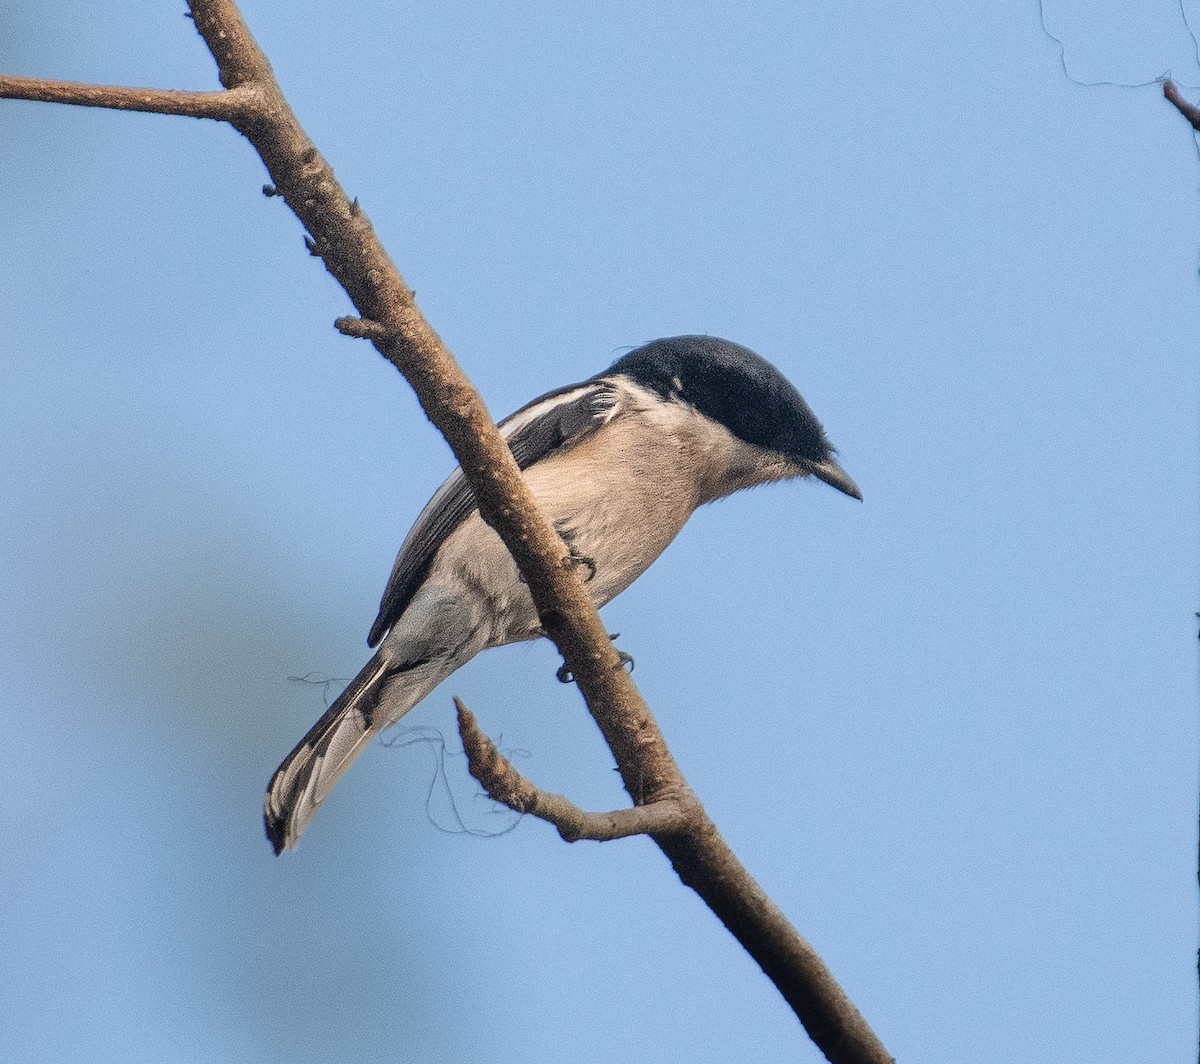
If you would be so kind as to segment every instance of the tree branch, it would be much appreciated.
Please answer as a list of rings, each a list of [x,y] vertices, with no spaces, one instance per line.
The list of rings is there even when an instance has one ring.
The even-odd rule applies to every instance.
[[[0,74],[0,98],[56,103],[211,119],[232,122],[234,115],[246,107],[248,94],[243,90],[232,90],[201,92],[98,85],[68,81],[32,78]]]
[[[525,577],[546,634],[555,642],[609,745],[635,807],[674,807],[689,811],[687,830],[652,833],[683,881],[696,890],[774,982],[827,1058],[836,1064],[886,1064],[890,1056],[816,954],[731,852],[680,772],[651,713],[629,677],[562,542],[544,518],[478,394],[417,307],[410,289],[378,240],[366,214],[346,194],[294,115],[233,0],[188,0],[193,20],[216,62],[224,93],[184,93],[91,86],[18,78],[0,78],[0,96],[225,119],[249,139],[266,166],[274,186],[307,229],[309,247],[346,290],[361,319],[341,319],[342,332],[368,339],[408,379],[428,417],[445,436],[475,493],[481,515],[497,530]]]
[[[679,801],[667,799],[648,804],[602,813],[585,812],[564,796],[543,791],[522,776],[479,728],[475,717],[460,699],[455,697],[459,731],[464,746],[470,773],[493,799],[520,814],[529,814],[553,824],[565,841],[610,841],[637,835],[665,836],[678,833],[696,824],[695,810],[689,813]]]
[[[1167,79],[1163,83],[1163,93],[1167,100],[1171,102],[1189,122],[1195,130],[1200,131],[1200,108],[1184,99],[1177,88],[1171,80]]]

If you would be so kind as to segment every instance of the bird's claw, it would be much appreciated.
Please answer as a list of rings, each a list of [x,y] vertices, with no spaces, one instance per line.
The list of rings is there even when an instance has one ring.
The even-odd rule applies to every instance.
[[[573,552],[569,552],[566,559],[569,564],[577,566],[583,566],[588,570],[587,574],[584,578],[584,582],[587,583],[594,579],[597,573],[597,568],[594,560],[589,557],[577,554]],[[518,569],[517,577],[520,583],[527,584],[528,582],[523,572]]]
[[[617,648],[618,660],[617,668],[627,668],[631,673],[635,665],[635,659],[629,654]],[[564,662],[556,671],[555,675],[559,682],[566,684],[574,682],[575,676]],[[616,638],[615,634],[609,638]]]
[[[578,554],[571,550],[568,554],[568,561],[573,565],[586,567],[588,572],[584,580],[585,583],[589,582],[594,579],[597,573],[597,568],[593,559],[584,555]]]

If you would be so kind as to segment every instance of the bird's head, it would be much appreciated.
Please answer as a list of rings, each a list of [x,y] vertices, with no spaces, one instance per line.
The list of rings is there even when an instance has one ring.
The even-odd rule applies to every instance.
[[[715,337],[697,335],[658,339],[623,356],[607,370],[603,376],[622,375],[669,401],[684,402],[743,441],[782,459],[792,476],[812,475],[854,498],[862,500],[861,491],[834,458],[835,452],[817,418],[795,387],[770,363],[746,347]]]

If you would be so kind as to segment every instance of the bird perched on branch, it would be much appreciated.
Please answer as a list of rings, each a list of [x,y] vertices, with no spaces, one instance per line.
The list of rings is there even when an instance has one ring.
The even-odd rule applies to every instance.
[[[859,500],[860,491],[838,464],[822,427],[798,391],[770,364],[747,348],[710,336],[684,336],[655,341],[626,354],[600,375],[537,398],[498,424],[536,499],[582,569],[595,605],[602,606],[626,588],[652,564],[699,506],[753,485],[810,475]],[[296,842],[337,781],[372,738],[395,723],[446,678],[485,648],[538,638],[542,633],[530,594],[501,539],[479,516],[472,490],[458,468],[432,497],[403,543],[368,638],[375,655],[277,769],[268,786],[264,808],[266,833],[277,854]]]

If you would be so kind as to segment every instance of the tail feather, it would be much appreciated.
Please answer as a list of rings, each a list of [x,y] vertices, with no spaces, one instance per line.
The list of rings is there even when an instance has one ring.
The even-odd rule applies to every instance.
[[[405,614],[404,624],[393,628],[378,651],[277,769],[269,784],[264,805],[265,830],[276,854],[293,847],[340,777],[376,735],[392,725],[449,676],[488,644],[492,634],[479,615],[482,607],[474,597],[461,595],[455,585],[448,591],[437,588],[416,599]]]
[[[377,653],[280,765],[268,785],[264,807],[264,823],[267,836],[277,856],[284,848],[293,847],[337,781],[382,727],[395,721],[397,713],[376,713],[388,691],[395,666]]]

